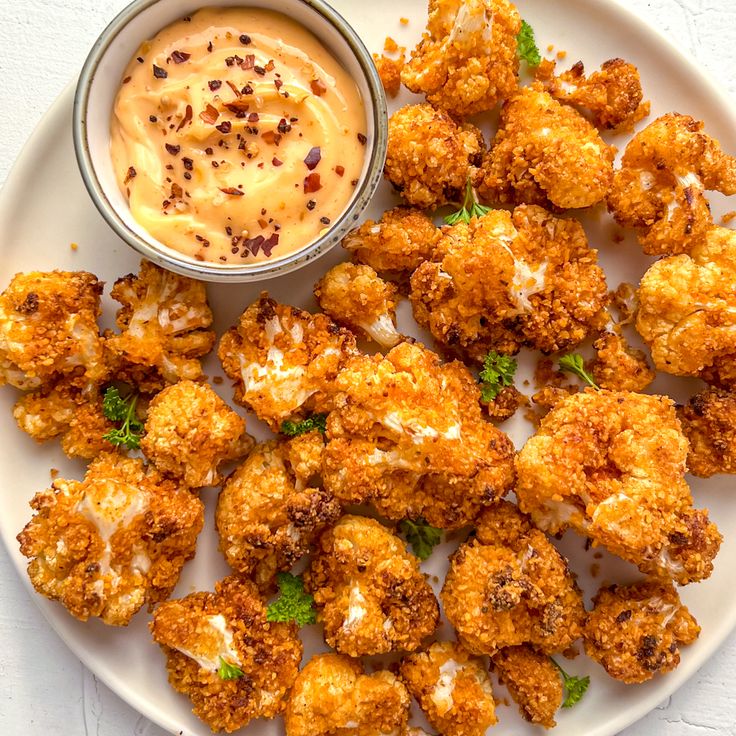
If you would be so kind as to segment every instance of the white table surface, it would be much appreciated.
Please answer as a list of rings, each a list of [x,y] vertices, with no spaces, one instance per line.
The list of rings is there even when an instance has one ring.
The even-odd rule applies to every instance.
[[[0,547],[0,736],[164,736],[164,732],[136,713],[85,669],[44,621],[22,585],[4,550]],[[28,135],[53,100],[78,71],[94,38],[127,0],[0,0],[0,185],[4,181]],[[718,653],[685,686],[638,723],[623,732],[624,736],[706,736],[718,734],[736,735],[736,701],[733,688],[736,681],[736,636],[732,636]],[[720,83],[736,95],[736,2],[732,0],[633,0],[630,4],[694,55]],[[726,142],[726,149],[733,154],[736,141]]]

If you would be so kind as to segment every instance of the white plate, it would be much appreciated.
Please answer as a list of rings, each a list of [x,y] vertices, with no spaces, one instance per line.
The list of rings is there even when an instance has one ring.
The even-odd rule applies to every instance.
[[[74,161],[70,129],[72,94],[70,87],[48,112],[19,159],[0,197],[0,288],[4,288],[15,271],[87,268],[109,282],[137,268],[137,258],[104,224],[86,195]],[[640,66],[645,92],[653,101],[653,116],[674,110],[706,120],[708,132],[721,139],[727,149],[736,138],[736,116],[726,97],[680,52],[615,0],[518,0],[520,11],[536,30],[541,50],[551,43],[568,52],[567,63],[582,59],[590,69],[618,55]],[[558,714],[558,733],[603,736],[613,735],[652,709],[691,676],[724,640],[736,620],[736,597],[728,571],[736,562],[736,506],[728,499],[733,479],[723,476],[708,481],[692,480],[697,505],[707,507],[726,536],[713,575],[707,582],[682,589],[682,597],[704,628],[698,642],[684,651],[680,668],[643,686],[625,686],[608,678],[600,667],[580,656],[567,669],[593,677],[590,689],[581,705]],[[94,621],[83,624],[70,617],[62,607],[31,593],[47,619],[76,655],[105,683],[140,712],[173,733],[206,736],[210,731],[191,714],[189,701],[172,690],[167,683],[163,657],[147,634],[148,613],[141,611],[127,629],[115,629]],[[10,412],[17,395],[8,388],[0,391],[0,493],[0,533],[25,583],[30,587],[15,537],[30,516],[29,498],[49,483],[49,468],[58,468],[63,476],[81,478],[84,465],[65,459],[55,443],[39,446],[17,429]],[[357,2],[353,0],[335,0],[334,5],[349,19],[371,50],[381,50],[386,34],[409,48],[422,31],[426,11],[423,0]],[[312,308],[311,286],[342,254],[337,251],[293,275],[251,287],[211,285],[209,293],[221,333],[264,287],[280,300]],[[598,248],[612,287],[625,280],[637,282],[648,262],[630,237],[616,245],[612,238],[615,229],[606,214],[595,212],[584,221],[592,244]],[[207,525],[199,540],[197,558],[186,566],[175,595],[184,595],[196,589],[208,589],[228,571],[218,551],[212,521],[216,491],[208,488],[203,494],[207,505]],[[583,552],[583,541],[570,533],[561,543],[589,596],[603,580],[632,580],[637,572],[625,564]],[[494,734],[531,734],[539,731],[521,721],[514,706],[497,709],[501,722]],[[654,387],[682,400],[696,389],[698,382],[660,377]],[[424,567],[430,573],[443,575],[451,545],[444,545]],[[281,722],[258,722],[246,731],[253,736],[273,736],[283,731]],[[506,428],[520,448],[530,428],[517,417]],[[305,629],[305,657],[322,645],[318,628]],[[396,201],[386,186],[376,199],[371,214],[376,215]],[[106,293],[103,326],[111,326],[114,308]],[[725,198],[712,197],[716,219],[729,207]],[[266,437],[261,424],[249,417],[249,431]],[[602,573],[593,581],[588,570],[594,561],[602,564]],[[205,367],[211,376],[220,371],[212,356]],[[404,303],[401,314],[404,331],[411,320]],[[227,383],[218,389],[227,400],[232,399]],[[399,25],[399,15],[411,18],[408,28]],[[626,140],[614,139],[621,148]]]

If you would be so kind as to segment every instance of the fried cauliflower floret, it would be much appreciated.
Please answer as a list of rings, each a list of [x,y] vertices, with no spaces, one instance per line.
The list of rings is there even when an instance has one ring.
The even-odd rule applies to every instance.
[[[385,653],[398,650],[413,651],[420,647],[424,639],[433,633],[439,622],[439,608],[432,590],[420,571],[418,560],[406,550],[403,542],[377,521],[369,518],[347,515],[320,537],[317,551],[304,575],[305,586],[314,596],[327,643],[339,652],[353,657]]]
[[[479,402],[480,392],[470,372],[459,361],[442,365],[437,355],[418,344],[402,343],[385,355],[353,357],[336,379],[336,408],[329,416],[327,426],[329,440],[323,458],[323,480],[326,488],[344,503],[371,503],[387,518],[396,519],[424,517],[431,525],[444,528],[456,528],[472,523],[482,508],[504,494],[513,484],[513,445],[507,436],[484,419]]]
[[[517,458],[518,481],[516,491],[521,509],[530,514],[537,526],[554,535],[570,526],[616,555],[636,565],[644,572],[685,584],[702,580],[710,575],[722,538],[705,510],[695,509],[689,487],[684,478],[688,448],[672,401],[666,397],[621,392],[588,390],[569,397],[557,405],[542,421],[536,435],[529,439]]]
[[[653,362],[658,369],[675,375],[696,376],[725,387],[736,387],[736,232],[725,228],[715,228],[710,231],[704,244],[695,247],[690,255],[683,254],[662,259],[654,263],[642,278],[638,292],[639,306],[635,327],[651,350]]]
[[[451,558],[450,567],[440,596],[446,616],[457,632],[459,640],[471,653],[492,655],[501,648],[528,643],[546,653],[562,651],[580,636],[584,613],[581,594],[565,560],[542,532],[532,527],[530,520],[509,502],[500,502],[483,512],[478,523],[476,538],[462,545]]]
[[[501,681],[507,688],[525,720],[549,729],[556,726],[555,715],[563,701],[563,686],[559,672],[548,655],[542,654],[527,645],[521,645],[502,649],[493,656],[492,661]]]
[[[219,348],[219,356],[225,372],[235,383],[235,401],[253,412],[277,431],[283,420],[303,417],[311,413],[328,410],[335,377],[349,356],[356,352],[354,336],[349,331],[337,326],[324,314],[313,315],[300,309],[277,303],[265,293],[245,310],[236,325],[223,335]]]
[[[347,263],[340,263],[327,272],[315,286],[314,293],[321,309],[338,323],[356,331],[365,333],[368,337],[383,346],[392,347],[400,341],[401,337],[396,328],[396,317],[397,289],[394,285],[382,280],[370,266]]]
[[[594,342],[593,346],[596,351],[596,356],[589,366],[596,383],[601,388],[620,391],[642,392],[655,378],[656,374],[651,368],[644,353],[640,350],[632,348],[627,342],[623,335],[612,332],[606,332]]]
[[[214,391],[209,385],[186,380],[182,380],[158,393],[149,404],[141,448],[146,457],[164,474],[180,479],[190,488],[216,485],[222,481],[218,468],[221,464],[244,456],[253,447],[253,439],[245,432],[246,424]]]
[[[285,712],[285,726],[286,736],[385,736],[405,736],[410,704],[410,696],[402,682],[385,669],[367,676],[360,662],[338,654],[318,654],[310,660],[297,677]]]
[[[310,550],[312,544],[325,527],[336,521],[341,512],[340,504],[326,491],[318,486],[324,442],[319,432],[314,431],[287,441],[272,441],[257,445],[245,461],[226,480],[219,496],[216,514],[216,525],[219,537],[219,545],[228,563],[236,571],[253,577],[260,587],[267,586],[278,571],[288,571],[296,561]]]
[[[613,177],[614,148],[604,143],[596,129],[574,109],[556,102],[537,82],[532,87],[521,88],[503,105],[499,128],[489,154],[484,162],[478,191],[483,198],[494,203],[553,205],[559,208],[586,208],[605,199]]]
[[[439,343],[481,363],[489,349],[512,355],[526,345],[550,353],[576,345],[604,324],[607,318],[604,310],[608,299],[604,271],[597,265],[597,252],[589,248],[583,228],[577,221],[557,218],[538,206],[519,206],[511,213],[504,210],[493,210],[483,216],[445,228],[431,260],[423,263],[412,275],[410,297],[416,322],[428,329]]]
[[[256,718],[274,718],[285,710],[288,693],[297,676],[303,650],[295,625],[267,621],[266,606],[255,585],[243,577],[231,576],[217,583],[214,592],[197,592],[180,599],[168,601],[157,607],[150,627],[155,641],[159,644],[167,659],[168,679],[173,688],[189,697],[193,705],[193,712],[214,731],[234,732]],[[222,677],[226,670],[230,670],[232,679]]]
[[[151,393],[182,379],[196,380],[203,375],[199,359],[211,351],[215,342],[215,333],[211,328],[213,320],[204,283],[172,273],[144,260],[137,275],[130,274],[116,281],[111,293],[112,297],[122,305],[115,318],[120,334],[106,333],[106,347],[110,353],[118,376]]]
[[[401,74],[401,80],[412,92],[425,94],[429,103],[459,118],[490,110],[516,90],[519,67],[517,52],[517,36],[521,29],[521,19],[514,5],[508,0],[430,0],[427,29]]]
[[[36,590],[47,598],[60,601],[72,615],[81,620],[99,616],[107,624],[124,626],[145,603],[150,605],[167,598],[177,581],[183,564],[194,556],[196,539],[203,524],[203,505],[196,497],[139,460],[104,452],[90,465],[82,482],[57,479],[48,490],[37,493],[30,504],[36,513],[18,536],[22,554],[30,559],[28,574]]]
[[[397,58],[392,58],[384,54],[373,54],[373,59],[386,94],[391,97],[395,97],[400,91],[402,69],[404,68],[405,62],[405,55],[402,51]]]
[[[490,677],[483,661],[471,656],[461,645],[454,642],[434,642],[427,650],[405,657],[401,664],[400,675],[426,715],[432,726],[446,736],[485,736],[487,729],[496,724],[495,704]]]
[[[593,600],[594,608],[588,615],[584,633],[585,652],[594,660],[603,666],[610,676],[629,684],[640,683],[648,680],[658,673],[664,674],[675,669],[680,661],[679,646],[693,643],[699,635],[700,627],[686,607],[681,604],[678,593],[672,584],[654,580],[648,580],[632,585],[615,585],[600,589]]]
[[[472,125],[458,125],[447,113],[434,109],[430,104],[413,104],[401,108],[390,117],[389,122],[387,157],[384,172],[388,179],[410,205],[423,209],[434,209],[449,203],[460,201],[468,179],[476,179],[482,159],[483,141],[481,132]]]
[[[414,271],[423,261],[429,259],[441,235],[440,229],[435,226],[431,219],[419,210],[404,206],[400,206],[384,212],[379,221],[367,221],[349,233],[342,242],[343,247],[350,252],[357,261],[370,266],[378,272],[396,272],[407,275]]]
[[[736,159],[723,153],[718,141],[703,133],[704,124],[690,117],[673,113],[661,117],[635,136],[627,146],[608,196],[608,208],[620,225],[636,229],[644,252],[651,255],[676,254],[687,252],[703,241],[714,224],[705,192],[715,190],[727,195],[736,194]]]
[[[55,271],[16,274],[0,297],[0,386],[6,383],[23,390],[32,390],[47,385],[62,376],[82,370],[85,378],[91,382],[102,380],[109,373],[103,358],[103,349],[97,321],[103,284],[92,273]]]

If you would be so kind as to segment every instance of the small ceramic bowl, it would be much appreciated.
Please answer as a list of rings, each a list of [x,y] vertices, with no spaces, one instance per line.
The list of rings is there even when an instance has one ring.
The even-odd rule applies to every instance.
[[[220,282],[252,282],[285,274],[305,265],[334,247],[355,224],[370,201],[381,179],[387,144],[387,115],[385,94],[370,54],[352,28],[341,15],[321,0],[212,0],[136,0],[118,15],[99,37],[86,60],[77,86],[73,116],[73,131],[76,156],[84,182],[95,205],[116,234],[143,256],[165,268],[200,280]],[[340,217],[335,219],[329,230],[303,248],[278,259],[242,265],[198,261],[170,248],[155,238],[133,218],[126,200],[120,190],[113,169],[110,148],[110,126],[113,106],[125,68],[141,43],[171,23],[208,5],[220,7],[249,7],[275,10],[298,22],[319,39],[357,83],[365,109],[367,138],[366,155],[362,172],[352,198]]]

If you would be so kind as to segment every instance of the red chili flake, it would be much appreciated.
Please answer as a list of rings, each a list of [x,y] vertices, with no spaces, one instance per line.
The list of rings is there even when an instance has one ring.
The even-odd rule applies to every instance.
[[[261,218],[259,218],[258,223],[261,228],[261,229],[265,229],[268,225],[268,223],[265,219]]]
[[[191,53],[183,52],[175,49],[172,53],[171,57],[174,63],[179,64],[186,62],[191,57]]]
[[[183,191],[180,185],[176,183],[172,183],[171,192],[171,199],[177,199],[183,197]]]
[[[283,96],[285,99],[290,97],[288,96],[290,96],[288,91],[284,91],[283,94]]]
[[[240,65],[243,63],[243,59],[237,54],[233,56],[227,57],[225,61],[227,66],[231,67],[235,65]]]
[[[259,121],[259,115],[257,112],[253,112],[249,114],[248,118],[248,122],[251,123],[255,123]]]
[[[212,167],[217,168],[219,168],[219,163],[216,161],[212,161]]]
[[[187,180],[191,180],[192,178],[192,176],[190,172],[189,171],[185,171],[183,177]]]
[[[281,118],[277,127],[278,133],[285,134],[291,131],[291,125],[287,123],[286,118]]]
[[[265,67],[265,71],[268,72],[273,71],[274,67],[275,69],[275,64],[273,59],[270,59],[266,65]]]
[[[218,120],[219,116],[219,111],[215,107],[208,103],[206,109],[199,114],[200,119],[206,124],[213,125]]]
[[[166,170],[173,171],[174,167],[172,164],[168,164],[165,166]],[[170,179],[169,180],[170,182]]]
[[[265,208],[261,208],[260,213],[263,216],[265,216],[267,212],[267,209]]]
[[[320,147],[312,147],[305,158],[304,161],[305,164],[310,171],[314,170],[319,163],[321,159],[321,151]]]
[[[182,129],[186,125],[191,123],[193,115],[193,110],[191,104],[186,106],[185,114],[183,118],[179,124],[176,130],[178,131]]]
[[[262,245],[266,240],[264,236],[258,235],[256,237],[244,240],[243,243],[244,253],[249,252],[254,255],[257,255]]]
[[[351,183],[353,186],[357,186],[358,182],[358,179],[353,179],[352,178]]]
[[[319,79],[315,79],[310,82],[310,86],[313,93],[318,96],[322,96],[327,90],[326,85]]]
[[[363,134],[358,132],[357,137],[357,138],[361,145],[365,145],[367,141],[367,137]]]
[[[279,237],[278,233],[273,233],[262,245],[263,252],[266,257],[270,257],[272,253],[273,248],[277,246],[279,241]]]
[[[220,89],[222,85],[222,81],[220,80],[210,80],[208,83],[209,89],[214,92]]]
[[[122,81],[123,84],[126,84],[130,82],[132,78],[131,76],[126,76]]]
[[[174,145],[167,143],[165,145],[167,152],[173,156],[177,156],[180,152],[181,149],[179,145]]]
[[[137,173],[135,168],[132,165],[128,170],[126,176],[124,180],[124,184],[128,184],[129,181],[136,177]]]
[[[192,159],[187,157],[183,157],[182,160],[185,170],[190,171],[194,170],[193,169],[193,161]]]
[[[330,218],[326,217],[321,217],[319,222],[325,225],[329,225],[331,221],[330,222]]]
[[[267,73],[266,72],[265,68],[257,65],[253,67],[254,70],[258,75],[263,76]]]
[[[219,188],[221,192],[229,195],[236,196],[243,196],[244,192],[234,187],[228,187],[224,188]]]
[[[283,165],[283,162],[276,157],[273,157],[272,161],[272,165],[275,167],[279,167]]]
[[[138,58],[137,56],[137,61],[142,64],[143,62],[144,64],[144,58],[139,56]]]
[[[246,34],[242,34],[239,38],[241,44],[246,45],[246,46],[251,44],[251,37]]]
[[[247,84],[242,88],[241,93],[244,95],[251,95],[255,92],[250,84]]]
[[[207,48],[208,52],[212,52],[214,47],[213,46],[212,42],[210,41],[208,44]]]
[[[304,193],[310,193],[315,192],[321,189],[320,175],[317,173],[310,173],[304,180]]]
[[[149,121],[152,123],[155,123],[159,120],[158,119],[155,115],[150,115],[149,117]]]
[[[214,152],[212,148],[211,147],[207,147],[205,150],[205,152],[206,154],[211,156]]]
[[[191,22],[191,16],[186,16],[182,18],[183,22]]]
[[[168,74],[166,70],[154,64],[153,67],[153,73],[154,77],[160,79],[164,79],[168,77]]]
[[[316,201],[314,200],[309,200],[307,203],[306,208],[310,211],[314,210],[316,206]]]
[[[339,165],[338,164],[335,168],[335,172],[338,176],[342,177],[344,175],[345,169],[343,166]]]
[[[275,79],[274,81],[274,85],[277,90],[281,88],[283,85],[283,81],[279,79]]]
[[[224,134],[230,133],[232,128],[231,122],[226,120],[219,125],[215,126],[217,130],[218,130]]]
[[[234,113],[239,118],[244,118],[250,106],[250,103],[241,99],[237,99],[229,103],[225,104],[226,109],[227,109]]]
[[[227,84],[233,92],[238,99],[241,95],[240,91],[232,81],[228,80],[227,79]]]
[[[282,137],[283,136],[272,130],[264,132],[261,136],[266,143],[270,145],[274,145],[278,146]]]
[[[171,202],[167,199],[162,202],[162,209],[167,209],[171,204]]]
[[[247,54],[245,58],[240,65],[242,69],[246,71],[255,68],[255,55],[251,54]]]

